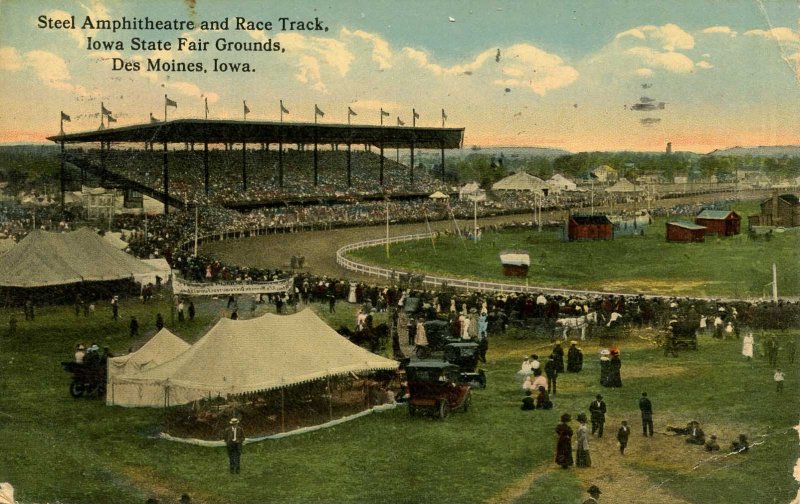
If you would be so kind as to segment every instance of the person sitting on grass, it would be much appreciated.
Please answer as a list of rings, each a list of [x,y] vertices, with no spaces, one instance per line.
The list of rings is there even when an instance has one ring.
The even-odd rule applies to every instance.
[[[521,408],[523,411],[527,411],[536,409],[534,401],[531,390],[526,390],[524,399],[523,397]]]
[[[548,392],[545,387],[540,385],[538,388],[538,395],[536,401],[536,408],[541,409],[548,410],[553,408],[553,402],[549,398]]]
[[[731,451],[737,453],[745,453],[749,451],[749,443],[745,434],[740,434],[737,440],[734,440],[731,445]]]
[[[686,441],[687,443],[699,445],[704,445],[705,441],[705,437],[704,433],[700,427],[699,422],[695,420],[688,423],[686,428],[667,427],[667,431],[674,432],[674,433],[687,436]]]
[[[706,451],[711,452],[720,450],[720,448],[718,444],[716,438],[717,440],[716,435],[711,435],[709,439],[705,442],[704,447]]]

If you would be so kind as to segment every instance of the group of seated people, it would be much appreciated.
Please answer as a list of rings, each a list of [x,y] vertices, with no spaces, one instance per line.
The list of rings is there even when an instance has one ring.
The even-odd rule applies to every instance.
[[[686,436],[686,442],[691,444],[702,445],[707,452],[719,451],[720,447],[717,441],[717,435],[711,435],[707,440],[704,431],[702,430],[698,421],[692,419],[685,428],[667,427],[667,431]],[[740,434],[731,444],[730,451],[734,453],[744,453],[749,451],[749,442],[745,434]]]
[[[96,365],[106,361],[108,358],[113,357],[107,346],[102,349],[94,342],[87,348],[84,344],[80,343],[77,346],[74,355],[74,361],[79,364]]]

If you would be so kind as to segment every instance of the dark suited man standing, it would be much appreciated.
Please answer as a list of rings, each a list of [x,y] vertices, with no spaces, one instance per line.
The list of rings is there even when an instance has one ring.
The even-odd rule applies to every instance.
[[[591,416],[592,432],[593,436],[596,432],[598,438],[602,438],[606,412],[607,410],[606,405],[603,399],[602,395],[598,394],[595,401],[594,401],[589,405],[589,409]]]
[[[646,392],[642,392],[642,395],[639,401],[639,408],[641,412],[643,433],[644,436],[648,436],[648,430],[651,438],[653,434],[652,403],[648,398]]]
[[[239,419],[235,417],[230,420],[230,426],[225,429],[224,440],[226,444],[231,474],[236,474],[240,473],[240,460],[243,443],[245,439],[244,431],[239,425]]]

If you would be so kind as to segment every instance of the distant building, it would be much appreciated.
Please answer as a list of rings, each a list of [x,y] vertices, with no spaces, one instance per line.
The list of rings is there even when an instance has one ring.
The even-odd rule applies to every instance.
[[[568,241],[583,240],[602,240],[613,239],[613,224],[606,215],[570,215],[568,222]]]
[[[731,236],[740,234],[740,228],[741,218],[736,212],[727,210],[702,210],[695,218],[695,224],[707,227],[705,234],[715,234],[719,236]]]
[[[555,174],[546,182],[550,187],[552,192],[571,191],[577,190],[577,186],[576,183],[560,174]]]
[[[610,193],[614,193],[621,194],[621,193],[630,194],[642,192],[635,185],[623,177],[618,180],[614,185],[605,189],[605,192]]]
[[[668,155],[672,154],[672,144],[671,142],[667,142],[666,149],[666,154]]]
[[[617,170],[608,165],[601,165],[591,171],[591,176],[599,182],[603,183],[608,182],[612,182],[617,180]]]
[[[478,202],[486,200],[486,191],[480,188],[479,184],[476,182],[472,182],[464,185],[458,191],[460,200],[474,201],[478,201]]]
[[[676,221],[674,222],[667,222],[666,227],[666,241],[671,242],[704,242],[707,227],[689,222],[681,221]]]
[[[772,197],[762,202],[760,214],[749,217],[749,222],[751,226],[762,226],[793,227],[800,226],[800,200],[796,195],[790,194],[779,195],[775,192]]]

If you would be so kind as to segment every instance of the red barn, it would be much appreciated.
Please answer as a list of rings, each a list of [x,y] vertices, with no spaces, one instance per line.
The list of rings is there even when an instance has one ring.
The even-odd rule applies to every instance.
[[[719,236],[729,236],[738,235],[740,232],[741,217],[736,212],[728,210],[702,210],[695,218],[695,224],[707,227],[706,234],[715,234]]]
[[[666,222],[666,240],[669,242],[704,242],[706,227],[689,222],[682,221]]]
[[[613,239],[613,225],[606,215],[573,215],[569,217],[568,226],[568,237],[569,241],[578,240],[600,240]]]

